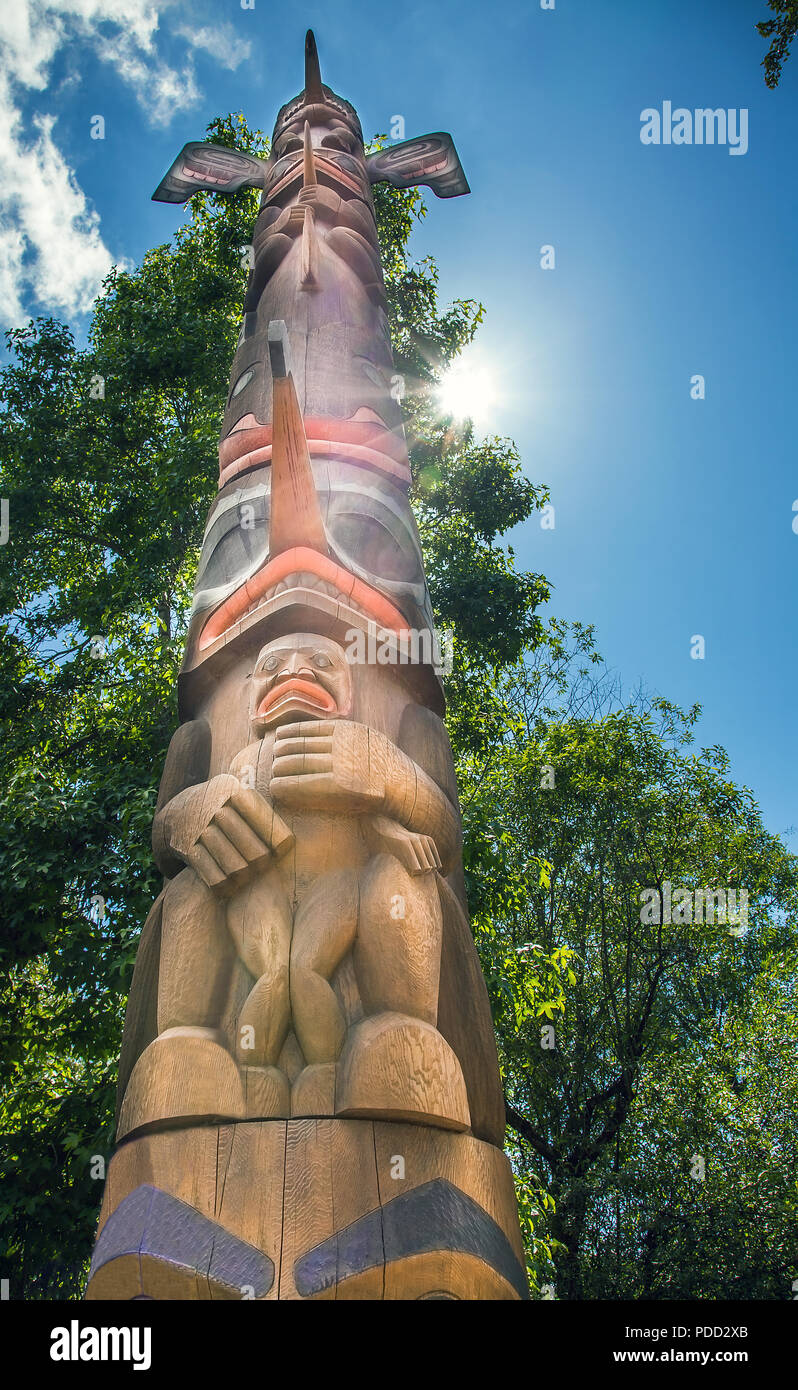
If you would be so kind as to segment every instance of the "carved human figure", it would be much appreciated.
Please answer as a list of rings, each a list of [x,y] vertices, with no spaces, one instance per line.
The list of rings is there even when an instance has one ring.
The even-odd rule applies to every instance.
[[[426,1118],[452,1128],[467,1127],[469,1114],[460,1064],[436,1028],[442,923],[436,873],[449,871],[458,847],[458,818],[448,798],[424,771],[385,735],[351,719],[353,668],[339,642],[305,632],[271,640],[259,654],[251,679],[249,730],[253,740],[232,759],[229,772],[180,792],[159,811],[154,828],[155,853],[167,869],[177,859],[187,866],[172,879],[164,898],[158,1005],[158,1038],[144,1054],[130,1082],[126,1105],[139,1112],[138,1070],[156,1092],[149,1051],[162,1054],[172,1038],[179,1051],[190,1047],[187,1028],[202,1047],[205,1078],[213,1055],[219,1090],[215,1113],[226,1114],[232,1099],[236,1115],[373,1114]],[[230,942],[253,982],[236,1020],[235,1047],[244,1086],[236,1092],[220,1004],[234,962]],[[361,1016],[349,1029],[332,977],[351,951]],[[292,1029],[305,1062],[292,1087],[278,1063]]]

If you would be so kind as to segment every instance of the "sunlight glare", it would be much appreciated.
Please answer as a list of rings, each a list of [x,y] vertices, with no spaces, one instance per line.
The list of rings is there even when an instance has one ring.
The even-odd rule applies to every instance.
[[[443,377],[437,392],[438,400],[442,413],[461,421],[470,419],[477,429],[491,423],[491,417],[499,399],[494,374],[490,367],[473,354],[466,352],[456,358]]]

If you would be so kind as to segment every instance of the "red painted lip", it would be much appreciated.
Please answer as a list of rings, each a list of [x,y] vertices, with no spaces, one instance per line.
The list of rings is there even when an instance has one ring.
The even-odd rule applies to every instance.
[[[304,421],[310,455],[323,457],[338,456],[363,466],[376,468],[406,488],[410,481],[410,473],[406,441],[403,434],[376,420],[336,419],[332,417],[307,417]],[[219,444],[220,488],[240,474],[252,468],[272,463],[272,425],[259,423],[251,413],[237,424]]]
[[[258,705],[256,715],[265,715],[270,709],[293,693],[301,696],[317,706],[322,712],[331,713],[336,710],[335,700],[325,689],[318,684],[299,677],[292,677],[272,688]]]
[[[307,547],[295,547],[278,555],[230,596],[210,615],[201,632],[198,645],[201,652],[236,624],[265,593],[288,575],[297,572],[311,573],[335,587],[345,599],[353,599],[379,627],[393,631],[406,640],[410,638],[406,620],[398,609],[382,595],[326,556]]]

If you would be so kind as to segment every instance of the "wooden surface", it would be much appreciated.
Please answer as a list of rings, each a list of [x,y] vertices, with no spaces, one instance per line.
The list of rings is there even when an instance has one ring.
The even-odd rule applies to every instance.
[[[341,643],[310,631],[274,638],[262,647],[243,682],[235,670],[224,672],[214,705],[206,705],[192,727],[212,730],[208,780],[182,787],[176,757],[168,760],[170,788],[179,788],[157,811],[153,837],[161,862],[182,866],[168,880],[137,975],[126,1027],[118,1136],[126,1137],[158,1122],[329,1115],[415,1120],[502,1138],[487,1000],[465,918],[444,876],[459,864],[460,834],[445,727],[434,715],[409,721],[407,692],[388,668],[350,664]],[[157,990],[157,1036],[152,1035],[152,994]],[[404,729],[412,757],[396,742]],[[281,1062],[289,1041],[290,1076]],[[424,768],[438,772],[443,788]]]
[[[514,1300],[527,1295],[510,1165],[502,1152],[471,1137],[409,1124],[309,1118],[194,1128],[141,1136],[123,1145],[112,1160],[106,1184],[93,1269],[86,1295],[88,1299],[127,1299],[143,1295],[158,1299],[359,1300]]]
[[[181,725],[169,746],[153,827],[153,851],[165,885],[144,927],[126,1018],[120,1065],[117,1152],[111,1164],[90,1296],[133,1297],[135,1288],[161,1298],[257,1298],[511,1298],[523,1293],[517,1217],[503,1142],[504,1110],[489,1004],[467,918],[457,789],[430,634],[435,622],[408,491],[411,476],[400,403],[405,385],[394,367],[371,184],[386,177],[401,188],[426,180],[440,197],[468,191],[450,135],[440,133],[393,146],[367,158],[355,109],[323,84],[312,34],[306,42],[306,90],[279,112],[268,161],[196,144],[169,172],[158,194],[178,202],[208,177],[224,190],[252,181],[264,191],[252,238],[254,256],[219,447],[220,487],[203,539],[179,691]]]

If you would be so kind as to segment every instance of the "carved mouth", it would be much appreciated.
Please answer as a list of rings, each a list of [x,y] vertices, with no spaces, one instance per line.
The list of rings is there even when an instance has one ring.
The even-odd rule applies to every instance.
[[[289,679],[271,689],[260,702],[255,715],[259,717],[275,712],[283,704],[310,704],[316,710],[329,714],[335,712],[337,708],[336,703],[331,694],[319,685],[300,677]]]
[[[306,547],[296,547],[279,555],[224,601],[206,621],[199,638],[199,650],[203,650],[245,618],[284,594],[295,592],[309,606],[314,606],[314,597],[318,596],[326,608],[332,600],[406,639],[410,637],[404,617],[389,600],[326,556]]]
[[[325,158],[322,150],[315,148],[313,152],[317,176],[320,172],[332,183],[339,182],[362,199],[366,180],[365,169],[363,181],[359,181],[329,158]],[[295,156],[294,161],[284,174],[280,175],[278,180],[273,186],[266,189],[266,201],[270,203],[292,183],[302,176],[303,159],[301,152]],[[286,158],[294,152],[289,152],[281,158]]]

